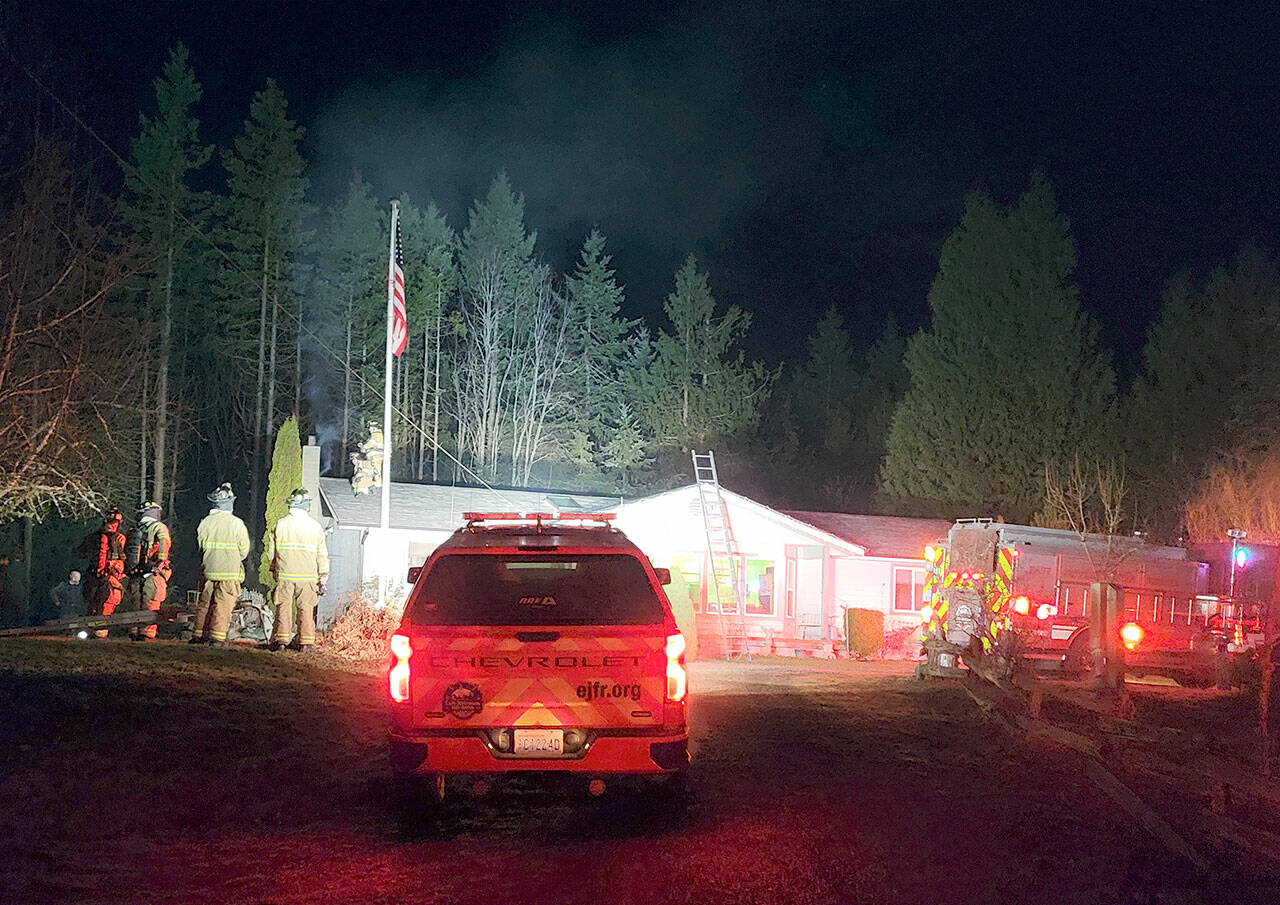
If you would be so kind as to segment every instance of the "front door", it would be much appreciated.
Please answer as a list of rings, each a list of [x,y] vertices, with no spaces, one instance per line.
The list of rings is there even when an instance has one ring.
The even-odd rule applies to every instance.
[[[815,545],[801,545],[796,547],[796,581],[795,594],[796,630],[799,637],[803,639],[820,640],[826,637],[824,604],[825,547]]]

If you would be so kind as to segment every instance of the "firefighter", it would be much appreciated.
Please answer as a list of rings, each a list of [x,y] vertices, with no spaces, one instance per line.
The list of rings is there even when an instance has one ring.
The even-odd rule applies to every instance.
[[[233,514],[234,494],[230,483],[224,483],[206,496],[213,506],[197,528],[197,540],[202,556],[202,582],[195,615],[192,643],[210,643],[218,647],[225,647],[233,609],[239,597],[244,576],[243,562],[250,550],[250,541],[245,523]]]
[[[349,454],[353,469],[351,480],[353,495],[368,494],[374,485],[373,479],[374,473],[373,467],[369,464],[367,459],[362,452],[356,451]]]
[[[120,529],[123,516],[119,509],[112,509],[104,514],[101,528],[87,536],[78,551],[79,555],[88,560],[84,594],[89,616],[111,615],[120,603],[123,595],[125,578],[125,560],[126,536]],[[95,631],[96,638],[106,638],[108,634],[106,627]]]
[[[382,481],[381,471],[383,462],[384,438],[381,426],[377,422],[371,421],[367,423],[369,428],[369,437],[362,446],[365,460],[365,467],[371,471],[371,486],[380,488]]]
[[[170,558],[171,536],[168,528],[161,520],[161,507],[158,502],[147,501],[138,508],[139,522],[130,534],[125,553],[125,562],[128,579],[126,587],[127,610],[134,611],[149,610],[158,612],[167,592],[167,584],[171,574]],[[155,641],[158,626],[154,623],[130,630],[131,638],[140,641]]]
[[[313,650],[316,641],[315,610],[319,597],[324,595],[329,571],[329,562],[324,529],[309,513],[310,499],[305,489],[295,489],[288,498],[289,514],[279,520],[268,536],[266,552],[275,582],[273,597],[276,614],[271,650],[279,650],[283,647],[295,647],[303,651]],[[297,616],[297,636],[293,633],[295,611]]]

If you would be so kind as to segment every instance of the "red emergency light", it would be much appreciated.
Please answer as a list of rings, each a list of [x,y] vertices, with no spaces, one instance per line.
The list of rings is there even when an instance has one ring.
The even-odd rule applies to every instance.
[[[616,513],[582,513],[566,512],[562,513],[542,512],[530,512],[526,513],[508,512],[481,513],[475,512],[463,512],[463,518],[470,525],[480,522],[529,522],[540,524],[545,521],[585,521],[608,522],[616,519]]]

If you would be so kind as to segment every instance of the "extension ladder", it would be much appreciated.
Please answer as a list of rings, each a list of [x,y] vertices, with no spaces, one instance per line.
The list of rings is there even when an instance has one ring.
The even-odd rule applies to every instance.
[[[715,603],[718,614],[726,657],[743,656],[750,659],[743,610],[744,597],[743,572],[736,541],[725,502],[721,493],[713,452],[700,453],[691,451],[694,474],[705,529],[710,570],[708,604]]]

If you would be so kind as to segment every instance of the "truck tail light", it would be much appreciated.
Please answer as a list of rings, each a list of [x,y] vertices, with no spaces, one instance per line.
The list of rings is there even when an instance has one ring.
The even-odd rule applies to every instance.
[[[926,625],[932,621],[933,615],[933,606],[925,604],[920,611],[920,617],[921,623]]]
[[[678,703],[685,699],[687,692],[687,673],[684,663],[684,655],[686,648],[686,642],[684,636],[677,632],[666,637],[665,653],[667,662],[666,673],[666,698],[669,702]]]
[[[1029,614],[1030,608],[1030,602],[1028,598],[1024,596],[1020,596],[1015,599],[1013,607],[1015,612],[1021,615],[1025,615]]]
[[[412,651],[410,640],[406,635],[396,633],[391,637],[390,647],[394,660],[388,676],[390,698],[397,703],[404,703],[409,700],[410,692],[410,658]]]
[[[1141,626],[1133,622],[1129,622],[1122,626],[1120,632],[1121,638],[1126,648],[1130,650],[1135,649],[1142,639],[1144,635],[1144,631]]]

